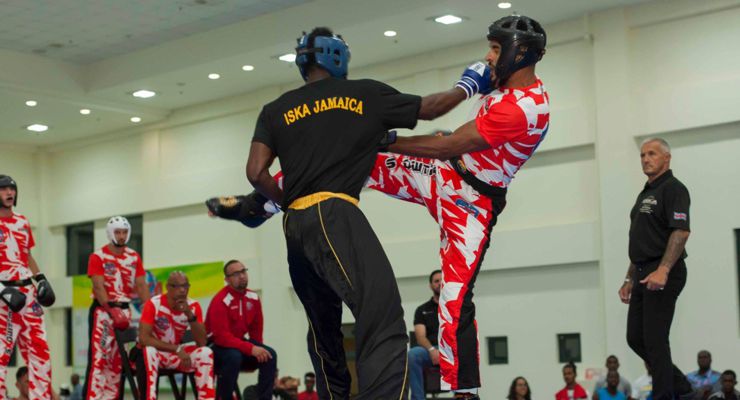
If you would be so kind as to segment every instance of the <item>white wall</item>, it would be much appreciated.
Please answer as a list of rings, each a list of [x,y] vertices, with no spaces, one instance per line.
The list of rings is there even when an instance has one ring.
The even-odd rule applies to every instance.
[[[674,144],[674,171],[691,191],[693,230],[688,247],[689,282],[679,301],[672,337],[675,362],[687,370],[693,369],[698,348],[713,350],[716,368],[740,368],[740,341],[733,230],[740,227],[740,172],[740,113],[735,105],[739,103],[740,57],[731,44],[740,39],[740,9],[736,1],[692,2],[676,0],[605,11],[549,26],[549,51],[537,70],[550,91],[552,127],[543,146],[515,179],[476,287],[480,336],[509,336],[510,365],[487,366],[485,342],[481,347],[486,398],[503,397],[513,376],[527,375],[537,396],[548,397],[561,385],[555,334],[581,332],[584,356],[581,368],[601,367],[606,354],[615,353],[622,359],[623,374],[634,380],[643,369],[624,341],[626,309],[615,296],[626,270],[628,212],[645,179],[639,170],[638,143],[644,136],[659,134]],[[47,149],[36,155],[0,150],[0,170],[12,172],[22,187],[22,207],[39,229],[41,258],[53,277],[64,277],[64,224],[98,220],[98,238],[102,237],[100,221],[114,214],[143,213],[146,267],[240,258],[250,265],[250,285],[261,290],[266,315],[265,340],[279,351],[281,374],[302,375],[310,366],[305,349],[306,322],[289,282],[280,223],[275,218],[258,230],[249,231],[237,224],[207,219],[202,201],[213,195],[249,192],[243,171],[252,130],[260,106],[288,88],[296,86],[295,82],[176,111],[164,123]],[[392,200],[378,193],[364,192],[361,204],[390,257],[400,283],[409,330],[414,308],[429,297],[425,276],[438,266],[438,228],[421,207]],[[352,76],[379,78],[405,91],[424,94],[448,88],[469,59],[481,58],[487,50],[479,42],[352,71]],[[435,127],[453,128],[467,117],[469,103],[437,121],[421,123],[417,131],[423,134]],[[61,349],[53,352],[56,383],[66,378]],[[49,330],[60,329],[60,314],[52,309]],[[60,299],[70,298],[61,287]],[[55,334],[52,346],[62,345]],[[245,382],[257,379],[252,375],[243,377]]]

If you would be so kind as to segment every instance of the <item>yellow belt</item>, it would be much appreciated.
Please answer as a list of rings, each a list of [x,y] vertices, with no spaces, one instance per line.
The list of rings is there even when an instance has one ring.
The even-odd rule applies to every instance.
[[[338,198],[349,202],[357,206],[360,200],[343,193],[323,192],[318,192],[310,195],[304,196],[297,199],[292,202],[289,206],[290,209],[302,210],[310,207],[330,198]]]

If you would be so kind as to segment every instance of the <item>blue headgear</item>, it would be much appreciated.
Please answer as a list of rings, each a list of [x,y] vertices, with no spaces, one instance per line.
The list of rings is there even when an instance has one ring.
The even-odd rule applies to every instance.
[[[304,80],[307,80],[307,66],[313,63],[329,72],[331,76],[339,78],[346,78],[350,59],[350,52],[346,43],[339,35],[327,36],[317,36],[310,40],[309,35],[304,32],[303,36],[297,39],[298,45],[296,49],[297,56],[295,61]]]

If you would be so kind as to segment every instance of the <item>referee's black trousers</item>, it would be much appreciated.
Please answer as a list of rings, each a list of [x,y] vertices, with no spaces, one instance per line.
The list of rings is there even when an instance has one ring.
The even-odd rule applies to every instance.
[[[368,400],[405,399],[407,394],[407,337],[400,296],[390,263],[368,221],[358,207],[343,199],[331,198],[304,209],[288,209],[283,220],[287,246],[290,276],[295,290],[305,309],[309,321],[308,349],[317,378],[317,391],[320,399],[344,400],[350,397],[351,378],[346,363],[341,326],[342,301],[348,306],[355,318],[355,344],[359,394],[356,399]]]
[[[658,261],[637,267],[633,279],[633,287],[629,307],[627,322],[627,341],[632,350],[644,360],[650,368],[653,382],[653,389],[652,396],[653,400],[673,400],[675,394],[682,394],[690,390],[690,386],[685,376],[672,362],[669,339],[670,329],[674,314],[677,299],[685,285],[687,274],[686,266],[683,260],[679,260],[674,266],[669,274],[664,290],[652,291],[647,289],[645,285],[638,282],[657,269]]]

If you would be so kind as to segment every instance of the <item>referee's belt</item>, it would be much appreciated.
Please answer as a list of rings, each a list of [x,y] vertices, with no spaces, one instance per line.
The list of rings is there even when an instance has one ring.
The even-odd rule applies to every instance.
[[[28,278],[26,279],[11,281],[0,281],[1,284],[5,286],[19,287],[23,287],[28,286],[32,284],[32,279]]]
[[[325,200],[333,198],[338,198],[350,202],[356,206],[359,204],[359,200],[355,198],[343,193],[325,192],[318,192],[310,195],[304,196],[297,199],[292,202],[289,206],[290,209],[294,209],[299,210],[305,209],[317,204]]]
[[[128,309],[130,304],[129,302],[109,302],[107,303],[109,307],[125,309]],[[93,306],[99,307],[101,306],[99,302],[98,302],[96,298],[93,302]]]

